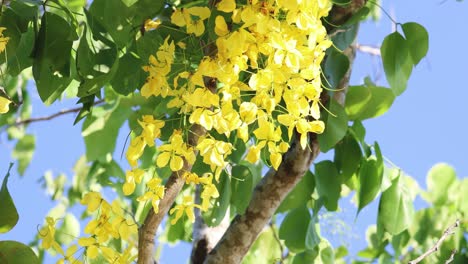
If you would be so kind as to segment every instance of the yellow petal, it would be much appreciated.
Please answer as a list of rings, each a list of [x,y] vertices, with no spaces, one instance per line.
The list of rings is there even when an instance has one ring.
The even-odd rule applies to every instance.
[[[168,164],[170,157],[171,156],[169,152],[163,152],[159,154],[156,161],[156,165],[161,168],[164,167]]]
[[[123,190],[124,195],[131,195],[134,191],[136,186],[134,182],[125,182],[122,188]]]
[[[0,96],[0,114],[7,113],[9,110],[9,104],[12,102],[8,99]]]
[[[224,36],[228,34],[229,32],[228,26],[227,25],[223,16],[217,16],[215,20],[215,33],[219,36]]]
[[[171,170],[174,171],[178,171],[182,169],[183,165],[183,160],[180,156],[174,155],[175,156],[171,159],[170,166]]]
[[[236,3],[235,0],[221,0],[217,6],[217,9],[220,11],[224,12],[229,13],[234,11],[236,7]]]
[[[282,155],[278,153],[271,153],[270,157],[270,161],[274,169],[277,170],[281,163],[282,159]]]

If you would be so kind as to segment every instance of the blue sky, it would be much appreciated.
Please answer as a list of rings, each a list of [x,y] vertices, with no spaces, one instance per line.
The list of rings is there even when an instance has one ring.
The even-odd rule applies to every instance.
[[[468,23],[468,3],[464,2],[434,0],[392,1],[384,0],[384,7],[399,22],[418,22],[428,29],[430,40],[428,54],[413,71],[406,92],[396,99],[392,107],[384,116],[364,122],[367,129],[366,142],[378,141],[384,155],[408,174],[416,178],[421,187],[425,187],[426,172],[437,162],[446,162],[455,167],[459,177],[465,177],[468,173],[467,157],[468,141],[466,137],[468,130],[466,114],[468,114],[468,90],[466,79],[468,75],[468,53],[464,50],[468,39],[465,28]],[[72,127],[74,115],[66,115],[48,122],[34,123],[27,130],[36,135],[36,150],[33,160],[24,177],[20,178],[15,173],[10,177],[9,188],[20,214],[19,224],[9,233],[0,236],[1,240],[17,240],[27,243],[31,240],[48,211],[53,205],[40,187],[38,181],[48,169],[53,171],[54,175],[63,172],[70,176],[74,174],[70,169],[84,151],[84,143],[80,134],[82,124]],[[340,204],[343,210],[341,216],[348,219],[355,237],[351,237],[352,253],[365,247],[364,234],[367,225],[376,221],[376,202],[364,209],[354,223],[355,208],[348,202],[344,201]],[[359,84],[368,75],[380,85],[386,85],[380,59],[358,52],[354,65],[351,84]],[[368,22],[361,25],[359,37],[359,44],[379,46],[385,36],[392,31],[391,21],[383,14],[379,23]],[[63,109],[75,107],[73,101],[60,102],[48,107],[41,105],[38,95],[34,93],[33,116],[49,115]],[[164,249],[161,263],[179,263],[188,258],[190,248],[186,245]],[[0,175],[3,176],[11,160],[10,153],[14,146],[6,141],[6,135],[2,134],[0,138]],[[123,148],[126,132],[121,131],[116,147],[118,153]],[[425,206],[419,202],[418,206]]]

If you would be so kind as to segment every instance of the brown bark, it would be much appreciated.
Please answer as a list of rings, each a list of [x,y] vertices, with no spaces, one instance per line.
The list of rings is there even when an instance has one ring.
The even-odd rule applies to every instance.
[[[283,161],[277,171],[271,168],[255,188],[253,196],[245,214],[236,216],[221,240],[211,252],[205,262],[209,264],[220,263],[227,264],[236,263],[240,263],[243,258],[257,237],[286,196],[300,180],[309,168],[312,162],[319,153],[319,147],[315,135],[311,135],[311,140],[310,149],[302,149],[298,141],[294,141],[289,151],[283,157]]]

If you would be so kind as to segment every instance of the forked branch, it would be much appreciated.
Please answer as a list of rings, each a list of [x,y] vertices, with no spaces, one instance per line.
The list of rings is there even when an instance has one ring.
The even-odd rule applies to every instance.
[[[458,227],[460,223],[459,219],[457,219],[454,224],[453,224],[446,229],[435,245],[428,250],[417,258],[409,262],[409,264],[416,264],[422,261],[422,260],[430,255],[435,252],[438,251],[441,245],[447,238],[449,236],[455,233],[454,229]],[[456,251],[457,250],[453,251],[452,252],[451,256],[446,262],[446,263],[450,263],[453,259],[454,254],[455,255]]]

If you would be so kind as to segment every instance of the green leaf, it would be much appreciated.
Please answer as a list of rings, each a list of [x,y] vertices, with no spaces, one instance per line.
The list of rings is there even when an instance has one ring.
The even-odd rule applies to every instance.
[[[306,248],[309,250],[315,249],[317,245],[321,242],[320,231],[317,216],[315,213],[312,218],[311,217],[308,225],[305,243]]]
[[[111,106],[108,105],[94,108],[92,115],[90,116],[83,122],[82,135],[84,139],[86,147],[86,156],[88,161],[98,160],[102,161],[106,161],[106,155],[111,154],[114,152],[117,136],[121,126],[126,120],[130,114],[131,109],[121,107],[120,108],[118,102]]]
[[[292,264],[305,264],[316,263],[316,258],[318,257],[319,251],[317,247],[316,249],[310,250],[305,251],[301,253],[295,255],[292,261]]]
[[[167,230],[166,237],[167,237],[167,241],[171,243],[175,243],[179,241],[190,241],[192,237],[192,231],[193,225],[190,220],[186,217],[183,217],[178,220],[176,224],[172,225],[168,225],[170,226],[165,230]],[[152,206],[150,210],[153,210]]]
[[[425,28],[421,25],[417,23],[413,22],[409,22],[402,25],[403,31],[408,44],[410,54],[414,65],[417,65],[421,59],[425,57],[428,51],[429,45],[429,38],[428,33]]]
[[[138,25],[132,25],[130,19],[133,15],[129,7],[128,7],[121,1],[93,0],[89,8],[89,12],[94,18],[110,35],[115,42],[118,47],[122,47],[126,46],[127,42],[134,36],[138,29]]]
[[[120,58],[119,61],[118,67],[114,76],[110,82],[114,90],[118,93],[123,95],[127,95],[143,85],[145,78],[144,72],[142,70],[142,65],[141,61],[133,51],[129,51]]]
[[[369,15],[370,9],[366,6],[361,7],[358,11],[354,13],[352,17],[348,19],[344,25],[349,25],[356,24],[362,20],[367,19],[365,18]]]
[[[320,250],[320,257],[323,264],[334,264],[335,262],[334,250],[333,249],[329,242],[327,240],[323,240],[320,244],[319,246]]]
[[[4,63],[8,58],[8,61],[15,58],[17,55],[17,53],[21,53],[22,51],[18,49],[22,34],[28,30],[28,26],[29,20],[21,15],[21,13],[17,12],[11,8],[7,8],[3,10],[0,18],[0,27],[4,27],[6,28],[2,35],[9,38],[8,44],[5,48],[5,53],[0,55],[0,64]],[[15,0],[12,4],[14,3],[19,2]]]
[[[382,195],[380,199],[377,222],[378,226],[392,235],[397,235],[409,227],[413,221],[414,217],[413,199],[406,189],[407,187],[400,183],[402,176],[401,175],[392,181],[392,186],[382,193]]]
[[[321,199],[323,199],[325,207],[330,211],[336,211],[338,208],[338,200],[340,197],[342,178],[339,174],[337,169],[334,163],[328,160],[325,160],[315,164],[315,179],[317,192]]]
[[[23,263],[34,264],[39,264],[40,262],[38,258],[32,249],[26,245],[16,241],[0,241],[0,263],[10,263],[14,264],[15,263],[19,264]]]
[[[426,179],[427,189],[428,189],[427,193],[424,193],[423,198],[435,205],[443,205],[447,204],[449,195],[448,191],[451,186],[455,183],[457,178],[455,170],[449,165],[444,163],[438,163],[432,167],[429,171]]]
[[[28,134],[23,137],[17,141],[15,148],[12,153],[12,157],[18,160],[18,165],[17,169],[19,174],[23,176],[25,171],[29,164],[33,156],[35,148],[35,137],[32,135]]]
[[[358,27],[357,23],[349,26],[342,26],[332,33],[333,35],[331,39],[336,48],[340,50],[344,50],[353,43],[356,38],[359,25]]]
[[[91,33],[86,26],[85,28],[77,50],[76,59],[76,63],[77,73],[80,78],[81,83],[78,92],[78,97],[84,97],[96,93],[106,84],[110,81],[116,72],[119,66],[119,62],[117,54],[117,47],[112,42],[108,41],[109,43],[93,41],[93,38],[96,38],[97,34]],[[94,22],[95,27],[98,27],[97,22]],[[90,19],[88,18],[88,24]],[[100,40],[104,40],[102,37]]]
[[[252,193],[254,187],[253,182],[253,177],[251,172],[249,168],[243,165],[236,165],[232,167],[231,186],[232,191],[231,200],[231,204],[236,210],[238,214],[243,214],[245,211],[251,199]]]
[[[338,143],[335,149],[334,163],[336,164],[337,168],[340,172],[345,182],[356,172],[359,166],[361,159],[363,155],[360,147],[358,142],[355,137],[348,133],[343,139],[342,141]]]
[[[277,213],[285,212],[289,210],[294,209],[306,204],[311,198],[312,193],[314,192],[315,187],[314,174],[309,170],[294,188],[286,197],[281,203],[278,209],[277,208]]]
[[[328,113],[324,114],[323,120],[325,123],[325,129],[324,133],[318,135],[318,139],[321,152],[326,152],[333,148],[346,134],[348,126],[348,118],[346,113],[343,107],[334,100],[331,100],[328,109],[334,116]]]
[[[359,181],[360,183],[358,193],[358,210],[357,214],[367,205],[374,200],[379,192],[381,185],[382,179],[382,175],[378,176],[378,167],[377,162],[375,158],[371,157],[366,160],[364,159],[362,160],[359,172]]]
[[[10,171],[14,163],[10,163],[8,170],[4,178],[0,192],[0,211],[2,212],[0,215],[0,233],[5,233],[11,230],[18,222],[19,216],[7,186],[9,175],[10,177]],[[0,259],[1,261],[1,256]]]
[[[346,96],[345,103],[345,109],[348,116],[351,120],[359,119],[359,115],[365,112],[368,102],[372,99],[372,95],[369,87],[364,85],[360,86],[349,86]]]
[[[275,237],[276,235],[272,232],[276,232],[272,228],[268,228],[262,232],[249,250],[248,254],[247,254],[242,263],[247,264],[268,264],[275,263],[279,259],[281,259],[282,254],[281,249]]]
[[[230,203],[231,195],[231,184],[230,177],[223,171],[221,174],[219,183],[216,183],[216,187],[220,195],[215,201],[214,205],[209,213],[203,215],[204,219],[208,226],[218,226],[221,222],[225,216]]]
[[[406,90],[407,82],[412,71],[413,64],[410,53],[409,48],[409,43],[403,37],[399,32],[395,32],[388,35],[384,40],[381,47],[381,54],[385,73],[389,84],[395,95],[400,95]]]
[[[159,46],[163,44],[164,40],[158,30],[154,30],[154,31],[147,32],[141,37],[136,41],[137,52],[140,57],[143,64],[145,64],[149,63],[149,56],[155,54]]]
[[[353,124],[350,128],[350,131],[353,136],[362,144],[366,143],[364,142],[366,131],[361,121],[357,120],[356,120],[352,122],[354,123]]]
[[[75,241],[78,236],[79,238],[80,232],[80,224],[76,217],[72,214],[71,213],[67,213],[63,219],[61,226],[57,229],[56,235],[56,239],[58,243],[64,245],[62,244],[68,245]]]
[[[17,50],[22,51],[17,53],[13,56],[9,57],[7,68],[7,73],[15,76],[21,73],[22,70],[31,66],[33,61],[30,56],[33,49],[34,39],[34,32],[33,27],[29,27],[28,31],[22,34],[21,35]]]
[[[58,15],[46,11],[42,18],[41,26],[35,44],[33,55],[34,59],[33,64],[33,75],[36,82],[37,89],[42,101],[50,104],[58,98],[71,82],[72,78],[70,78],[71,50],[74,39],[76,35],[75,29],[65,20]]]
[[[304,206],[291,210],[286,216],[281,224],[279,231],[279,239],[284,240],[286,245],[291,252],[300,252],[304,251],[306,247],[305,244],[309,224],[311,217],[308,208],[305,206]]]
[[[336,89],[348,70],[349,66],[349,60],[346,55],[341,52],[333,48],[327,50],[327,56],[324,63],[323,72],[328,82],[323,82],[325,83],[333,89]]]
[[[123,3],[128,7],[129,7],[136,3],[137,2],[139,1],[137,0],[122,0]]]
[[[394,101],[395,97],[394,93],[390,89],[382,87],[378,87],[373,85],[364,85],[362,86],[350,86],[346,97],[345,106],[346,113],[347,113],[350,120],[363,120],[371,118],[377,117],[383,114],[390,108]]]

